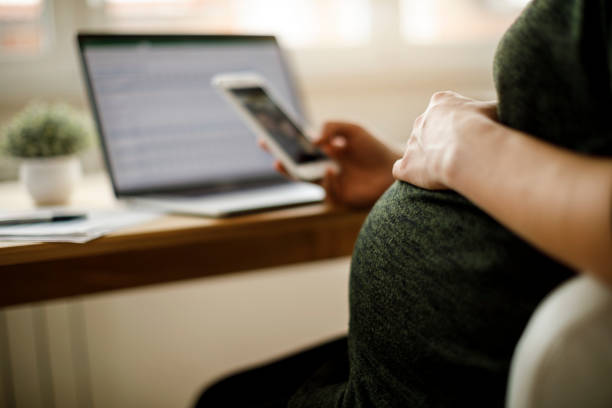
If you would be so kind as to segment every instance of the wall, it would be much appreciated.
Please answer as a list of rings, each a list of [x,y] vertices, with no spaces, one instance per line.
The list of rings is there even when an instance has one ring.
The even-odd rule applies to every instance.
[[[406,43],[399,34],[400,30],[396,16],[399,12],[397,0],[372,0],[373,33],[370,42],[357,47],[335,48],[318,47],[287,50],[289,61],[296,73],[313,121],[319,123],[329,118],[354,120],[372,127],[380,137],[400,146],[405,139],[415,117],[423,111],[431,94],[437,90],[452,89],[477,98],[493,98],[491,64],[497,38],[492,38],[481,43],[425,46]],[[51,2],[55,19],[55,35],[52,48],[41,56],[0,59],[0,125],[7,120],[32,99],[61,100],[88,109],[76,49],[75,33],[79,31],[105,31],[118,29],[101,18],[100,12],[93,12],[85,0],[55,0]],[[16,162],[0,157],[0,178],[16,178]],[[90,152],[85,160],[86,168],[93,171],[101,169],[101,161],[97,152]],[[193,26],[189,28],[163,28],[170,31],[193,31]]]
[[[347,328],[348,310],[347,293],[348,259],[339,260],[248,272],[241,275],[205,279],[139,290],[133,290],[41,305],[10,308],[4,311],[8,332],[12,390],[17,407],[188,407],[204,385],[231,371],[282,355],[344,333]],[[7,398],[6,381],[0,381],[0,407]],[[7,356],[0,356],[5,363]]]
[[[0,312],[0,403],[14,401],[17,407],[170,407],[188,406],[202,386],[223,374],[345,332],[348,319],[347,291],[349,259],[332,261],[278,268],[162,286],[12,308]],[[379,137],[400,148],[409,134],[414,119],[426,107],[430,95],[436,90],[453,89],[472,97],[487,99],[494,97],[490,65],[494,49],[493,42],[475,46],[420,47],[399,43],[389,31],[376,32],[371,45],[356,49],[311,49],[291,50],[289,55],[301,85],[307,108],[314,123],[320,123],[327,119],[345,119],[364,124]],[[11,116],[32,97],[66,100],[80,106],[86,106],[79,70],[74,52],[73,35],[78,28],[96,25],[84,11],[84,3],[76,0],[59,0],[54,2],[58,28],[55,52],[30,61],[0,61],[0,122]],[[377,14],[393,13],[391,2],[381,1]],[[0,167],[14,165],[0,158]],[[3,332],[8,339],[8,345],[2,346]]]

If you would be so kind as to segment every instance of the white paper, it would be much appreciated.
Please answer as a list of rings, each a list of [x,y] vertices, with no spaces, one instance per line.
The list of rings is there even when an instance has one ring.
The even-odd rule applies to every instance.
[[[87,212],[87,218],[75,220],[8,226],[0,226],[0,241],[69,242],[84,243],[116,230],[152,220],[160,216],[159,212],[123,210],[99,210]]]

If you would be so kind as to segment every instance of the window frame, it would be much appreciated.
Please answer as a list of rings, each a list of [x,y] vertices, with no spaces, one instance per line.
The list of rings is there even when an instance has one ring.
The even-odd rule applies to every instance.
[[[0,24],[4,26],[0,29],[5,29],[6,26],[17,25],[30,25],[40,28],[42,37],[40,48],[29,52],[5,52],[3,47],[0,47],[0,63],[15,61],[27,61],[25,62],[39,61],[53,52],[55,44],[56,38],[55,9],[52,0],[40,0],[41,6],[41,11],[39,17],[31,22],[23,21],[4,21],[0,20]]]

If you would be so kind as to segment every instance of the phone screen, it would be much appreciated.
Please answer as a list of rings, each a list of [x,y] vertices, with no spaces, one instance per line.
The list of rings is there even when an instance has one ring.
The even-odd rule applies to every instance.
[[[329,159],[320,149],[313,145],[301,131],[274,102],[268,95],[262,87],[257,87],[238,88],[228,89],[252,115],[255,119],[292,159],[295,163],[302,164]]]

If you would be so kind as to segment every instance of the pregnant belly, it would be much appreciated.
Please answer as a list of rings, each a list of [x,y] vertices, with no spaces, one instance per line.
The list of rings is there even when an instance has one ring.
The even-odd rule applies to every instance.
[[[508,366],[514,347],[530,315],[539,301],[555,286],[569,275],[569,271],[533,249],[465,199],[454,192],[435,192],[423,190],[402,182],[395,182],[374,207],[363,226],[356,244],[351,265],[350,296],[350,328],[349,337],[352,369],[373,374],[381,384],[376,385],[377,389],[405,387],[407,395],[436,384],[438,396],[444,397],[439,391],[446,389],[448,395],[464,394],[470,391],[463,378],[481,381],[479,388],[485,383],[503,396]]]

